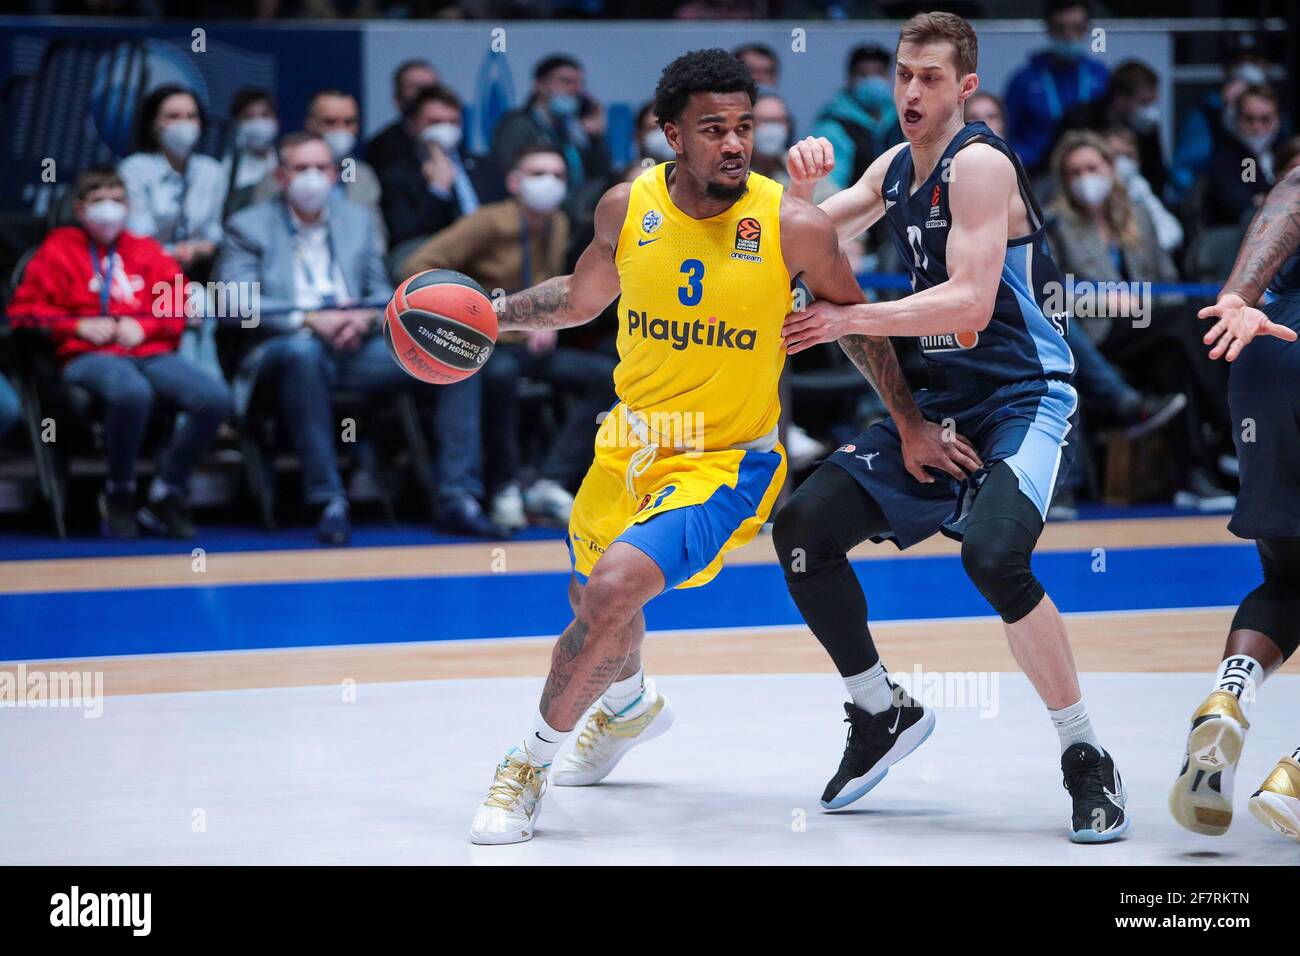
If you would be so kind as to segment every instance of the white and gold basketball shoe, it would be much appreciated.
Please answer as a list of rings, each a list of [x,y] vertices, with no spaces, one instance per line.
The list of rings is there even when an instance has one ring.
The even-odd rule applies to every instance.
[[[621,717],[612,713],[599,702],[589,714],[585,726],[575,739],[571,748],[557,759],[551,780],[558,786],[588,786],[603,780],[614,768],[628,750],[661,735],[671,727],[674,717],[665,697],[657,693],[652,680],[646,680],[642,700],[650,699],[651,703],[645,710],[633,717]]]
[[[535,765],[529,761],[527,752],[515,748],[510,751],[498,766],[486,798],[476,813],[471,826],[470,838],[472,843],[493,845],[523,842],[532,838],[536,821],[540,811],[540,803],[547,787],[547,768]]]
[[[1267,827],[1293,840],[1300,841],[1300,764],[1294,756],[1283,757],[1261,786],[1250,798],[1249,807],[1253,816]]]
[[[1249,725],[1234,694],[1222,690],[1211,693],[1194,713],[1183,767],[1170,793],[1169,808],[1176,821],[1187,830],[1204,835],[1217,836],[1227,832],[1233,817],[1232,795],[1235,772]]]

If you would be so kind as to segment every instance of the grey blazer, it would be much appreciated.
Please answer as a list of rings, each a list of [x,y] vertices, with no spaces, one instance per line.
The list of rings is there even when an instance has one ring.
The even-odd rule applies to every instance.
[[[289,208],[282,198],[249,206],[228,218],[224,238],[213,274],[218,282],[260,283],[260,311],[257,330],[265,336],[298,331],[287,313],[296,307],[294,283],[294,242]],[[369,209],[334,195],[329,202],[327,223],[332,255],[341,272],[350,297],[356,302],[369,304],[382,303],[394,292],[384,267],[381,247]],[[236,404],[241,417],[245,410],[260,366],[262,347],[257,347],[244,358],[234,383]]]

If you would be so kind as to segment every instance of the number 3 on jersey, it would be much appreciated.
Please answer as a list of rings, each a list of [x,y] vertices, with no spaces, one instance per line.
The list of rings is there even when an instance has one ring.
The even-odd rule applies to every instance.
[[[678,289],[679,302],[683,305],[690,306],[698,305],[702,298],[702,280],[704,273],[704,265],[699,259],[689,259],[682,262],[679,271],[686,276],[686,285]]]

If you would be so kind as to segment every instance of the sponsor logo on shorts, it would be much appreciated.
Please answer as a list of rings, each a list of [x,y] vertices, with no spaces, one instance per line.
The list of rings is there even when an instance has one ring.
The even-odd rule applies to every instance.
[[[847,453],[852,453],[857,450],[855,444],[846,444],[841,446],[836,451]]]

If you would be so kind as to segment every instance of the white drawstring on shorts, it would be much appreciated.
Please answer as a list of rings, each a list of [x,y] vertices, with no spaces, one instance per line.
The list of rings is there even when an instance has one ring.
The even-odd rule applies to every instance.
[[[636,497],[635,482],[656,460],[660,445],[652,443],[639,448],[632,454],[625,472],[625,481],[627,493],[631,497]]]

